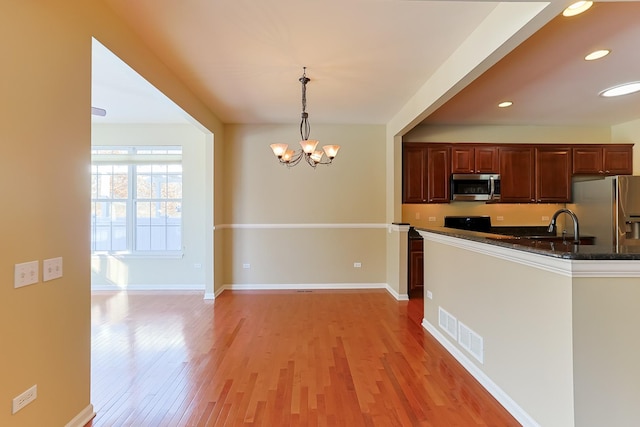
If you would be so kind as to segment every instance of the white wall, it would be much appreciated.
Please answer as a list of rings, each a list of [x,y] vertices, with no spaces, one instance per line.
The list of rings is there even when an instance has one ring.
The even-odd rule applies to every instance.
[[[138,125],[126,124],[93,124],[92,129],[92,145],[123,146],[141,145],[166,146],[183,146],[183,202],[182,206],[183,240],[183,256],[179,258],[149,257],[118,255],[92,255],[92,285],[94,289],[115,287],[120,288],[196,288],[204,290],[204,275],[206,262],[212,262],[205,258],[205,240],[207,228],[205,222],[205,191],[213,191],[206,186],[205,137],[203,133],[191,125],[179,124],[142,124]]]

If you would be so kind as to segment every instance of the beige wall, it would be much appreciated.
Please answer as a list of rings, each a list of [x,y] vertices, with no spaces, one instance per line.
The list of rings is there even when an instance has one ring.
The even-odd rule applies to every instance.
[[[425,298],[425,326],[483,383],[483,374],[501,389],[490,388],[503,402],[513,401],[539,425],[564,427],[633,426],[637,424],[637,403],[640,396],[640,369],[637,362],[637,326],[640,322],[637,303],[640,298],[640,284],[637,261],[568,261],[425,232],[425,290],[432,293],[433,299]],[[484,362],[478,362],[439,326],[438,307],[441,307],[484,338]]]
[[[91,282],[93,287],[104,287],[131,288],[149,286],[160,287],[165,286],[173,288],[187,287],[204,289],[205,277],[205,264],[213,261],[205,258],[206,232],[206,192],[212,192],[211,185],[207,189],[205,180],[207,168],[212,166],[205,161],[205,135],[194,126],[185,124],[146,124],[142,125],[122,124],[93,124],[92,129],[92,144],[113,146],[124,145],[181,146],[183,150],[182,160],[183,170],[183,202],[182,219],[183,253],[181,257],[147,257],[120,255],[116,256],[96,255],[92,256],[92,273]],[[200,269],[193,266],[199,263]]]
[[[615,142],[621,142],[634,143],[633,159],[634,167],[633,175],[640,175],[640,119],[616,125],[612,127],[612,137]]]
[[[571,306],[571,278],[554,273],[436,242],[425,240],[425,290],[432,291],[433,299],[425,298],[425,320],[438,329],[451,344],[465,352],[459,345],[438,327],[438,307],[441,307],[482,337],[484,341],[484,363],[480,364],[467,353],[467,357],[500,388],[543,427],[565,427],[573,425],[572,327]]]
[[[269,146],[273,142],[288,142],[294,149],[299,140],[297,123],[286,125],[227,125],[226,130],[224,219],[224,281],[226,285],[297,284],[341,284],[386,283],[385,204],[385,151],[383,126],[353,125],[313,125],[312,137],[319,139],[321,144],[340,144],[341,149],[333,164],[314,169],[303,163],[289,169],[278,163]],[[362,262],[362,268],[354,269],[353,262]],[[251,269],[243,269],[243,264],[251,264]]]
[[[0,158],[0,184],[4,201],[2,205],[0,227],[3,251],[0,268],[3,285],[0,289],[0,335],[3,341],[0,356],[0,426],[63,426],[83,411],[90,408],[90,329],[89,178],[91,127],[89,108],[91,104],[91,37],[95,36],[216,135],[222,137],[221,123],[186,89],[100,1],[67,0],[53,1],[28,0],[19,2],[5,2],[0,13],[0,49],[3,53],[3,66],[0,70],[2,100],[0,104],[0,139],[4,153]],[[42,259],[64,257],[63,278],[18,289],[13,288],[14,264],[38,260],[42,270]],[[11,400],[34,384],[38,385],[38,399],[15,415],[11,415]]]
[[[637,305],[640,300],[640,278],[581,278],[574,280],[573,296],[574,350],[574,362],[576,426],[585,427],[616,426],[630,427],[638,424],[637,406],[640,396],[640,369],[638,365],[638,353],[640,346],[637,338],[640,321],[640,312]]]
[[[515,126],[490,126],[486,125],[472,126],[442,126],[422,125],[414,128],[402,138],[405,142],[439,142],[516,143],[533,143],[537,144],[552,143],[606,143],[611,142],[611,130],[608,126],[592,127]]]

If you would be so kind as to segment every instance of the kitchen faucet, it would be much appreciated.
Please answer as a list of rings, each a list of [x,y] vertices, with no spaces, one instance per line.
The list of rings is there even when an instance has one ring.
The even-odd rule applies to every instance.
[[[553,233],[556,231],[556,219],[561,213],[565,213],[571,217],[573,221],[574,229],[574,244],[578,244],[580,243],[578,219],[574,212],[566,208],[562,208],[555,212],[552,217],[550,224],[548,228],[548,232]]]

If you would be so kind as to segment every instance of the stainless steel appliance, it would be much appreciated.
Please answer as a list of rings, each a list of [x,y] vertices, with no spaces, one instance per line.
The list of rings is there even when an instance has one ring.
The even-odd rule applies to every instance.
[[[452,174],[451,179],[451,200],[456,201],[500,201],[500,174]]]
[[[587,181],[574,181],[573,186],[573,198],[574,202],[571,207],[578,217],[582,233],[596,236],[596,244],[612,244],[616,247],[627,245],[640,245],[640,176],[613,176]]]

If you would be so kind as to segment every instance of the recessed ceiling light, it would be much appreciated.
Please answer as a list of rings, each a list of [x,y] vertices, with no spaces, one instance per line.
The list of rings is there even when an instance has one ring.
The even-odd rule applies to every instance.
[[[498,104],[498,107],[503,108],[507,107],[512,106],[513,103],[510,101],[505,101]]]
[[[588,61],[596,60],[601,58],[609,54],[611,50],[605,49],[601,49],[603,50],[597,50],[586,55],[584,59]]]
[[[620,96],[633,93],[640,91],[640,81],[636,81],[638,82],[633,82],[627,83],[610,88],[600,92],[600,96],[607,97],[611,97]]]
[[[579,1],[574,3],[568,7],[563,11],[563,16],[568,17],[577,15],[587,10],[592,6],[593,2],[591,1]]]

